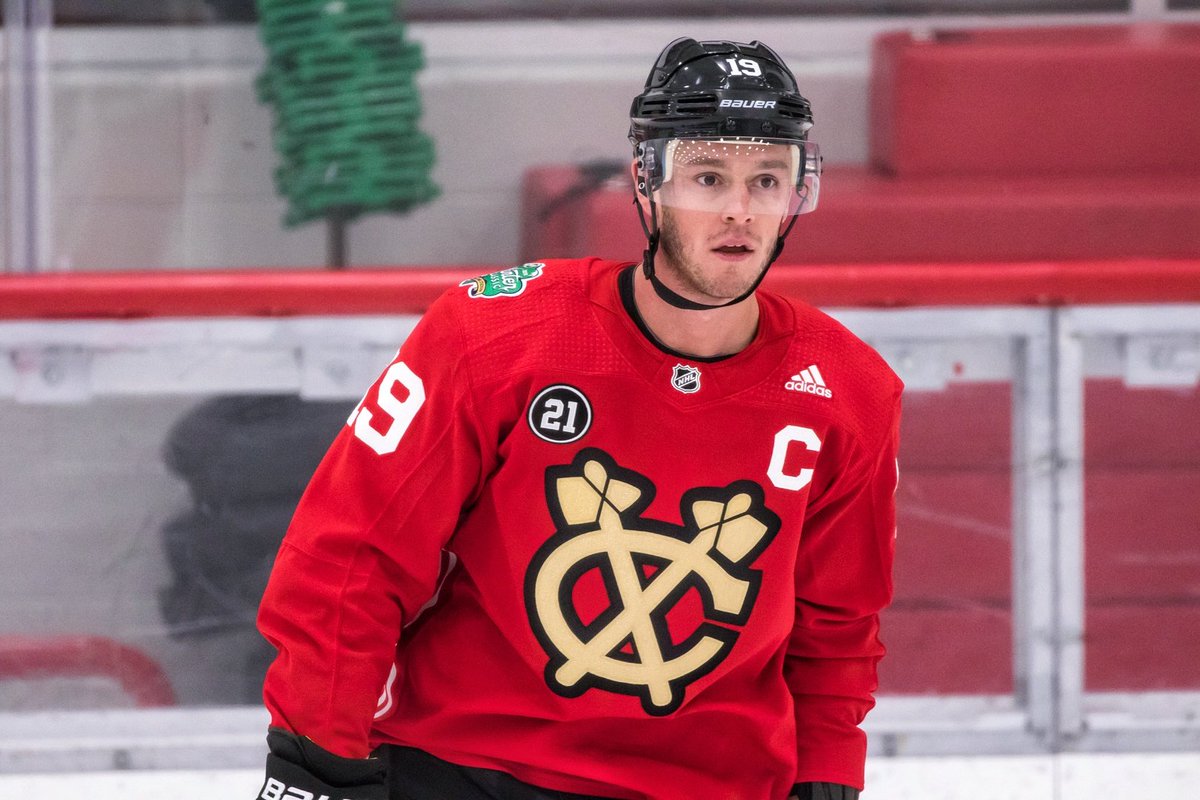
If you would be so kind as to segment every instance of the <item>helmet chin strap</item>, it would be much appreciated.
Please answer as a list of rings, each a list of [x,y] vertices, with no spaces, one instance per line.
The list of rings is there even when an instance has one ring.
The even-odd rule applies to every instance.
[[[771,255],[752,285],[742,294],[730,301],[718,304],[705,304],[694,301],[680,295],[665,285],[656,274],[654,259],[659,247],[661,236],[657,215],[657,207],[652,197],[648,197],[650,209],[650,224],[635,194],[634,203],[637,208],[640,222],[647,238],[647,247],[643,253],[642,267],[644,275],[648,279],[659,298],[670,305],[685,310],[709,310],[722,308],[737,304],[751,296],[762,282],[770,266],[781,254],[787,237],[795,223],[796,215],[791,216],[787,226],[777,239]]]

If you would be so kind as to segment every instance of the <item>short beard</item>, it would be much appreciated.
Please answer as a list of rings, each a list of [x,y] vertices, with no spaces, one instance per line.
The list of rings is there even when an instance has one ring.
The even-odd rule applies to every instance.
[[[713,301],[723,301],[727,302],[752,290],[753,281],[730,294],[715,285],[713,281],[707,279],[697,264],[688,257],[686,245],[673,222],[671,208],[660,205],[661,215],[659,223],[660,240],[659,245],[661,252],[669,258],[673,266],[673,276],[683,289]],[[768,266],[765,255],[763,260],[754,276],[754,280],[759,279]]]

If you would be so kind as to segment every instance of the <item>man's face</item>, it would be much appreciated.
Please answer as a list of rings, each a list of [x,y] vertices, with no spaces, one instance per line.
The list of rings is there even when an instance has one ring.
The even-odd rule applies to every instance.
[[[681,140],[666,155],[672,159],[665,183],[654,195],[660,209],[661,257],[656,263],[664,278],[702,302],[713,303],[730,300],[748,291],[765,268],[787,216],[795,211],[795,149],[781,144]]]

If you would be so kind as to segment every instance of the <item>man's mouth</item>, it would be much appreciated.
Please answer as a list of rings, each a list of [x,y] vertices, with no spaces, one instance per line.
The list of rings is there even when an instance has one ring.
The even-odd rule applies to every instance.
[[[723,245],[713,249],[720,253],[734,255],[752,252],[752,248],[744,244],[733,244],[731,245]]]

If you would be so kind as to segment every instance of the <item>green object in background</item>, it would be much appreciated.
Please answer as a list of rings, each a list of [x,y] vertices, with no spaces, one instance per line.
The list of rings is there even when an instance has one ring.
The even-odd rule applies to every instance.
[[[440,192],[429,176],[435,159],[433,141],[417,127],[421,109],[414,78],[424,62],[419,44],[405,40],[396,0],[257,0],[261,37],[268,51],[268,64],[255,83],[260,101],[274,106],[273,140],[281,162],[275,172],[275,189],[289,201],[284,223],[290,227],[323,218],[338,227],[368,212],[406,212],[435,198]]]

